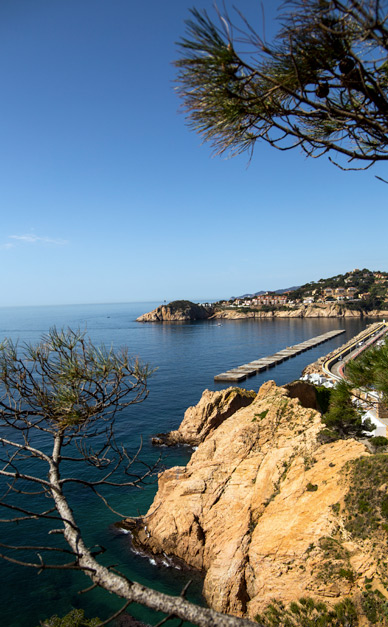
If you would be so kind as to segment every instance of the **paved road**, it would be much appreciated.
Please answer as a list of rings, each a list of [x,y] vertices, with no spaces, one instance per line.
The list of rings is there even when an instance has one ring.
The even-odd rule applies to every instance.
[[[353,348],[350,353],[346,353],[348,348],[341,349],[332,357],[324,362],[323,369],[326,374],[330,374],[337,379],[343,377],[343,367],[346,362],[358,356],[362,352],[371,346],[385,334],[387,333],[388,329],[387,323],[381,323],[380,332],[375,335],[376,331],[376,327],[368,333],[368,332],[361,338],[355,340]],[[335,359],[340,355],[340,361]],[[361,342],[363,346],[359,346]]]

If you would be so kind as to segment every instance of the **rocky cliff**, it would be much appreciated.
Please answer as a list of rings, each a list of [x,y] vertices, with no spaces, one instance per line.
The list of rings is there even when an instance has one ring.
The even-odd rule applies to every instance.
[[[178,444],[188,444],[192,446],[197,446],[221,424],[224,420],[243,407],[245,407],[252,403],[256,395],[253,391],[248,391],[244,389],[235,387],[227,388],[229,389],[213,392],[205,389],[199,402],[196,406],[190,407],[186,410],[183,421],[178,429],[165,434],[159,434],[151,440],[154,445],[160,445],[164,444],[170,446]]]
[[[228,309],[220,310],[215,313],[214,318],[226,319],[263,318],[318,318],[322,317],[329,318],[357,318],[362,317],[362,312],[339,307],[334,305],[320,306],[309,305],[286,310],[276,309],[272,311],[251,310],[246,312],[233,309]]]
[[[253,310],[223,309],[217,309],[213,307],[198,305],[189,301],[174,301],[167,305],[163,305],[137,318],[137,322],[168,322],[213,319],[227,319],[236,320],[241,319],[292,318],[358,318],[362,317],[373,318],[388,318],[388,311],[376,310],[366,313],[356,310],[347,309],[345,306],[340,307],[335,304],[325,306],[311,305],[302,306],[285,310],[279,309],[274,309],[273,311]]]
[[[267,381],[262,387],[253,402],[232,414],[212,430],[194,453],[187,466],[170,468],[159,475],[158,492],[150,509],[144,517],[127,520],[127,526],[132,531],[134,542],[152,553],[179,557],[191,566],[205,571],[204,594],[210,606],[223,612],[254,617],[275,598],[287,603],[306,596],[330,603],[348,596],[357,596],[365,581],[372,581],[386,594],[378,564],[388,557],[379,552],[386,551],[387,539],[383,532],[382,541],[363,539],[351,533],[346,526],[353,517],[345,508],[351,489],[345,470],[359,457],[371,457],[363,444],[352,439],[321,445],[317,436],[322,426],[319,413],[313,409],[303,408],[297,398],[289,398],[287,390]],[[375,491],[386,498],[387,482],[382,474],[378,480],[383,484]]]
[[[190,301],[182,300],[174,301],[166,305],[160,306],[150,312],[138,317],[136,321],[141,322],[161,322],[190,321],[207,319],[214,314],[214,309],[211,307],[206,307],[202,305],[196,304]]]

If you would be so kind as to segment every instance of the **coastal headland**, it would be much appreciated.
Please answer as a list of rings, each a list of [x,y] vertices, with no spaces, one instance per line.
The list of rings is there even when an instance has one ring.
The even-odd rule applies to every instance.
[[[372,310],[368,312],[348,308],[344,305],[334,303],[327,305],[303,305],[291,309],[275,309],[268,311],[259,308],[255,309],[235,309],[223,308],[216,305],[212,306],[205,306],[187,301],[174,301],[166,305],[162,305],[151,311],[137,318],[137,322],[186,322],[198,320],[233,320],[256,319],[285,318],[388,318],[388,310]]]
[[[237,410],[206,435],[195,451],[186,467],[173,467],[161,473],[154,502],[145,516],[125,521],[136,545],[153,554],[179,557],[190,566],[205,572],[204,595],[209,605],[220,611],[253,618],[277,598],[286,604],[308,595],[329,605],[351,596],[358,603],[367,579],[386,594],[386,569],[383,565],[387,551],[386,530],[372,530],[364,537],[350,524],[358,514],[348,498],[354,488],[354,465],[364,458],[375,458],[363,443],[350,439],[324,444],[320,443],[321,413],[307,402],[305,408],[297,397],[291,398],[287,389],[270,381],[265,383],[250,404]],[[222,404],[219,392],[206,392],[198,407],[198,418],[219,411]],[[376,487],[381,498],[387,498],[387,479],[381,476]],[[225,391],[223,402],[227,402],[229,391]],[[190,409],[194,421],[195,408]],[[181,443],[185,435],[181,429]]]
[[[388,272],[372,271],[365,268],[361,270],[357,269],[325,279],[310,282],[300,286],[276,291],[258,292],[211,303],[199,304],[181,300],[160,306],[154,310],[141,316],[137,320],[143,322],[162,322],[185,321],[208,319],[230,319],[234,320],[250,318],[357,318],[384,318],[388,316]]]

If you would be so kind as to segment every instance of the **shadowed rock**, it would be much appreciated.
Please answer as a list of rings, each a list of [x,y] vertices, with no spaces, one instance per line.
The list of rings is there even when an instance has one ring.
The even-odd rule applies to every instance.
[[[163,434],[157,434],[152,440],[152,444],[157,445],[164,445],[171,446],[179,444],[188,444],[192,446],[197,446],[223,422],[238,410],[251,404],[256,396],[255,392],[236,387],[231,387],[221,391],[213,391],[205,390],[198,404],[187,409],[179,429]]]

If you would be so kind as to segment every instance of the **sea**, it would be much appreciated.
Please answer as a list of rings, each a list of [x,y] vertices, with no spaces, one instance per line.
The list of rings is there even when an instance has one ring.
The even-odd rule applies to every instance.
[[[9,337],[21,346],[25,343],[36,344],[51,327],[83,330],[95,344],[116,348],[127,346],[130,353],[155,370],[149,380],[149,395],[143,403],[129,407],[116,418],[116,440],[134,454],[141,445],[140,462],[151,466],[158,461],[158,469],[186,464],[192,453],[191,447],[157,448],[151,445],[152,435],[178,428],[187,407],[197,404],[204,389],[217,390],[225,388],[229,385],[214,382],[215,375],[334,329],[345,329],[345,333],[241,383],[241,387],[257,391],[264,382],[270,379],[281,385],[299,378],[304,367],[344,343],[365,328],[367,321],[359,319],[302,319],[288,318],[282,319],[203,321],[179,323],[137,323],[136,317],[162,304],[158,302],[0,308],[0,341]],[[97,589],[80,595],[80,590],[91,586],[86,575],[68,570],[44,570],[39,574],[31,568],[0,560],[0,624],[5,627],[38,627],[43,620],[54,615],[63,616],[74,608],[83,608],[88,618],[99,617],[102,621],[120,608],[122,602],[104,591]],[[78,488],[69,491],[69,498],[77,523],[82,530],[89,546],[99,545],[107,549],[101,559],[104,563],[112,565],[130,579],[172,595],[178,595],[190,579],[187,598],[198,603],[204,603],[201,595],[202,575],[166,559],[157,561],[132,549],[129,535],[120,531],[113,525],[121,518],[104,506],[101,500]],[[158,488],[156,473],[143,488],[112,489],[111,499],[115,509],[128,517],[146,513]],[[36,521],[0,525],[0,542],[15,545],[43,545],[47,543],[49,527],[44,522]],[[130,613],[138,619],[155,624],[161,617],[142,607],[131,605]],[[26,497],[26,506],[32,507],[33,496]],[[1,508],[0,517],[6,518],[7,514]]]

